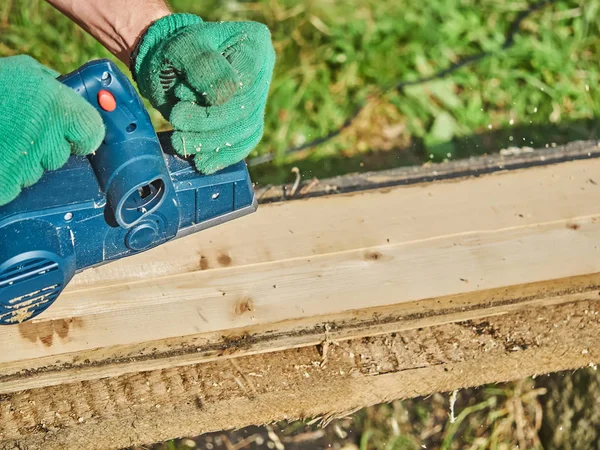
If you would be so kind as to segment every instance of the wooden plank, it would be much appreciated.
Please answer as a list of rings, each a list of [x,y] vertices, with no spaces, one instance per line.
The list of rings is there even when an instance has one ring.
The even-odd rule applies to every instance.
[[[134,447],[180,436],[193,436],[201,433],[289,419],[321,418],[323,423],[362,407],[381,402],[520,378],[527,376],[597,364],[600,359],[600,299],[546,307],[533,308],[481,319],[427,327],[367,339],[342,342],[329,346],[325,361],[322,349],[314,346],[209,363],[124,375],[118,377],[31,390],[2,396],[0,404],[0,449],[26,448],[63,449]]]
[[[485,157],[427,166],[396,169],[387,171],[340,177],[320,183],[319,188],[300,198],[302,204],[288,202],[275,207],[262,205],[259,212],[239,220],[169,244],[137,256],[125,259],[100,268],[87,270],[73,281],[72,287],[107,284],[159,277],[193,271],[266,262],[388,244],[387,239],[391,239],[390,230],[398,230],[396,240],[403,243],[408,235],[415,240],[439,235],[440,230],[434,221],[442,217],[447,221],[447,234],[452,234],[454,230],[462,230],[461,215],[472,214],[479,206],[464,204],[462,199],[470,199],[472,190],[469,185],[449,183],[435,190],[444,193],[436,197],[429,193],[427,206],[419,204],[423,197],[422,189],[406,190],[397,189],[407,184],[420,184],[425,190],[431,181],[441,182],[459,177],[466,178],[541,165],[548,167],[568,161],[594,159],[600,156],[600,146],[595,142],[583,142],[552,150],[540,150],[512,157]],[[547,204],[550,199],[544,193],[544,182],[532,178],[525,186],[512,185],[512,179],[503,180],[503,186],[494,193],[496,213],[503,215],[498,227],[514,218],[516,209],[529,209],[528,201]],[[291,199],[283,196],[280,189],[274,188],[265,193],[263,188],[257,191],[264,203]],[[304,199],[329,193],[357,192],[355,196],[338,197],[333,201],[305,202]],[[386,216],[383,229],[376,229],[375,220],[383,218],[382,206],[402,204],[402,210]],[[509,203],[519,195],[519,188],[530,189],[518,204]],[[546,219],[531,216],[522,218],[521,224],[535,223]],[[453,195],[461,196],[453,200],[452,206],[460,206],[455,212],[445,201]],[[419,223],[407,224],[407,218],[414,222],[417,214],[426,214]],[[364,191],[377,189],[380,194],[394,194],[373,199],[374,193]],[[481,218],[480,226],[492,227],[487,216]],[[574,186],[564,186],[572,192]],[[509,204],[513,209],[503,211]],[[552,168],[545,174],[552,176]]]
[[[400,175],[393,185],[388,174],[386,187],[261,206],[256,214],[166,245],[152,251],[82,273],[58,302],[38,319],[13,327],[0,327],[0,347],[12,350],[0,353],[0,392],[97,378],[318,343],[327,337],[329,330],[345,322],[353,326],[341,327],[338,338],[342,339],[495,314],[545,301],[557,303],[588,299],[597,293],[596,273],[600,272],[597,243],[600,239],[600,187],[594,179],[600,168],[595,142],[561,153],[548,165],[455,179],[445,165],[438,167],[448,179],[432,183],[406,184]],[[407,318],[417,305],[430,313],[419,325]],[[391,317],[383,323],[373,323],[373,317]],[[454,300],[465,305],[462,311],[451,306]],[[478,159],[472,166],[482,167]]]

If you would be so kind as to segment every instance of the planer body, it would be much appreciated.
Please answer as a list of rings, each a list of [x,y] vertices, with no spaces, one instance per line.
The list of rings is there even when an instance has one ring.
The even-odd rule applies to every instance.
[[[25,189],[13,202],[0,207],[0,325],[21,323],[40,314],[54,302],[75,274],[85,269],[145,251],[169,241],[237,218],[256,211],[257,202],[245,162],[240,162],[212,175],[201,175],[194,167],[192,160],[165,153],[141,99],[125,75],[110,60],[95,60],[58,79],[88,100],[100,112],[106,128],[105,140],[95,153],[87,157],[72,156],[62,169],[45,173],[39,182]]]

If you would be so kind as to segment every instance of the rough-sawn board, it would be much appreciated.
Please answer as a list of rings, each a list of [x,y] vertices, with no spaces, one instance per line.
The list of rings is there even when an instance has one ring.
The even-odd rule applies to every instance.
[[[62,388],[90,390],[115,382],[118,387],[145,371],[153,384],[153,374],[195,370],[214,364],[253,364],[253,355],[274,351],[259,358],[278,362],[294,348],[328,348],[344,340],[422,329],[436,337],[446,324],[532,311],[540,320],[568,310],[571,305],[595,305],[600,286],[600,150],[597,143],[580,143],[569,147],[506,157],[497,157],[348,177],[322,182],[304,196],[282,199],[281,188],[259,190],[263,203],[254,215],[168,244],[149,252],[82,273],[48,311],[32,321],[0,329],[0,394],[0,438],[19,439],[25,429],[46,413],[38,406],[27,426],[15,426],[14,401],[43,392],[56,405]],[[592,350],[566,360],[548,358],[551,346],[538,346],[540,358],[499,376],[472,377],[475,383],[587,364],[596,356]],[[330,413],[367,402],[351,395]],[[368,402],[411,393],[382,390]],[[135,441],[172,437],[159,430]],[[438,390],[457,385],[440,374]],[[250,423],[244,415],[231,419],[229,427]],[[482,364],[506,364],[501,357],[489,361],[477,355]],[[275,410],[273,414],[256,417],[260,421],[284,417]],[[305,413],[315,414],[321,408],[314,404]],[[453,362],[446,353],[439,364]],[[594,339],[588,328],[582,339]],[[413,393],[427,393],[423,386]],[[461,385],[472,384],[463,376]],[[568,335],[577,338],[576,327]],[[432,342],[419,342],[426,349]]]

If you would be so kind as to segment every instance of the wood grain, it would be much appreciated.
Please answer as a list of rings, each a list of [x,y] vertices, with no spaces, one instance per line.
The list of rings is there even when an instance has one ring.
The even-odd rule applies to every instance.
[[[237,358],[235,364],[223,361],[129,374],[85,382],[73,382],[58,386],[4,395],[0,404],[0,449],[113,449],[138,446],[181,436],[192,436],[207,432],[284,420],[321,418],[323,423],[334,417],[342,416],[362,407],[386,401],[511,380],[552,371],[572,369],[600,362],[599,299],[509,312],[504,315],[414,329],[373,338],[353,340],[330,345],[325,365],[321,350],[315,346]]]
[[[516,165],[514,170],[490,171],[480,176],[451,177],[434,182],[402,183],[402,176],[382,187],[261,205],[256,214],[81,274],[50,309],[34,321],[0,329],[0,348],[11,349],[0,353],[0,393],[17,390],[189,364],[319,343],[338,329],[337,340],[499,314],[545,302],[558,304],[597,296],[597,275],[600,271],[600,187],[594,178],[600,171],[600,159],[581,157],[588,151],[579,146],[570,159],[567,151],[547,165]],[[430,313],[418,320],[407,319],[417,305]],[[453,173],[441,166],[439,172]],[[390,318],[379,323],[375,318]]]

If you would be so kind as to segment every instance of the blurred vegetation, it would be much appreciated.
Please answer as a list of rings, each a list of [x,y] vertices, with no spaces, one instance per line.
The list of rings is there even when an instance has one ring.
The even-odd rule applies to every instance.
[[[193,438],[178,439],[153,446],[152,450],[187,450],[195,448],[213,450],[265,450],[269,449],[304,450],[330,449],[335,450],[512,450],[516,449],[543,450],[588,450],[600,448],[600,413],[598,408],[600,387],[600,372],[594,367],[540,376],[509,383],[498,384],[407,400],[401,400],[365,408],[345,418],[336,419],[324,425],[315,421],[283,423],[260,427],[249,427],[241,430],[212,433]]]
[[[407,400],[401,400],[365,408],[345,418],[333,420],[324,427],[314,421],[285,423],[264,427],[255,427],[229,432],[219,432],[155,445],[152,450],[185,450],[193,448],[216,450],[263,450],[283,447],[288,450],[311,450],[322,449],[345,450],[449,450],[578,449],[597,448],[594,429],[599,423],[587,419],[597,419],[596,396],[582,393],[587,389],[585,385],[579,384],[579,392],[569,401],[562,400],[560,389],[566,384],[573,385],[571,374],[557,373],[540,380],[530,378],[512,383],[500,384]],[[599,378],[595,370],[578,370],[579,376],[597,383]],[[572,409],[566,405],[584,402],[590,409],[576,408],[578,420],[573,421]],[[550,430],[557,429],[544,439],[542,426]],[[567,407],[557,408],[560,418],[552,412],[560,404]],[[587,425],[581,433],[576,429],[583,424]],[[558,425],[562,428],[569,431],[558,432]]]
[[[600,96],[598,92],[600,43],[600,0],[555,0],[523,21],[512,49],[501,50],[510,22],[530,4],[523,0],[440,0],[400,2],[369,0],[265,0],[259,1],[227,0],[172,0],[173,10],[197,13],[207,20],[258,20],[271,28],[278,59],[267,113],[265,138],[252,155],[275,153],[275,165],[257,168],[254,176],[265,182],[280,182],[290,176],[287,165],[294,164],[310,176],[328,176],[350,171],[410,164],[494,152],[509,146],[538,146],[553,142],[597,137],[599,128],[596,119],[600,114]],[[109,56],[105,49],[41,0],[7,0],[0,5],[0,56],[27,53],[64,73],[93,58]],[[482,51],[493,53],[487,59],[462,68],[448,77],[398,91],[391,89],[398,81],[418,79],[448,67],[451,63]],[[341,126],[359,105],[367,105],[352,126],[335,139],[312,150],[285,158],[284,150],[326,135]],[[526,135],[489,137],[489,132],[516,126],[528,127],[535,140]],[[556,131],[549,142],[547,133],[535,132],[541,124]],[[153,113],[158,128],[168,125]]]

